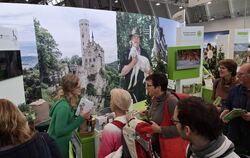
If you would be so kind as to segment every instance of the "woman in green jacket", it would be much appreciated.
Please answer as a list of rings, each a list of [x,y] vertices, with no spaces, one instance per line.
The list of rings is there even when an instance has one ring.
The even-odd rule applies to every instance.
[[[61,88],[58,92],[57,96],[56,97],[57,101],[53,106],[50,111],[50,113],[51,121],[49,126],[48,133],[52,138],[54,138],[58,146],[60,151],[64,158],[68,158],[69,156],[69,143],[71,136],[72,132],[83,123],[85,119],[89,119],[90,117],[90,113],[85,113],[81,112],[79,116],[75,117],[74,113],[75,113],[74,107],[78,106],[77,105],[78,97],[81,93],[81,85],[80,81],[78,77],[72,74],[66,74],[62,79],[61,84]]]

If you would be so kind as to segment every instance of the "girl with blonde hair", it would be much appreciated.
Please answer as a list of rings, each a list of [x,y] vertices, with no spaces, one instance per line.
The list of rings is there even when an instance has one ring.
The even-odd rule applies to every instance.
[[[75,117],[74,115],[75,111],[75,107],[77,106],[78,97],[81,93],[81,86],[80,79],[76,76],[72,74],[66,74],[62,79],[61,84],[61,88],[58,92],[57,96],[56,97],[57,100],[51,109],[50,112],[51,121],[49,127],[48,132],[51,137],[54,138],[64,158],[68,158],[69,156],[69,142],[73,131],[81,125],[84,121],[85,120],[90,118],[90,113],[84,113],[81,111],[79,116]]]
[[[105,125],[104,129],[102,133],[102,141],[99,149],[98,158],[103,158],[110,154],[111,153],[118,150],[118,149],[122,144],[122,138],[121,129],[119,128],[115,125],[111,123],[107,123],[109,124]],[[126,114],[132,102],[132,99],[128,91],[121,89],[115,88],[117,89],[112,89],[110,93],[111,95],[111,99],[110,104],[112,112],[116,113],[115,114],[115,119],[113,120],[126,124],[127,122]]]
[[[0,122],[0,157],[9,158],[42,158],[46,157],[51,158],[51,157],[56,158],[60,158],[60,154],[55,143],[53,141],[48,135],[47,133],[35,133],[30,130],[28,123],[25,117],[19,109],[10,101],[6,99],[0,99],[0,117],[1,115]],[[31,151],[33,152],[26,152]]]

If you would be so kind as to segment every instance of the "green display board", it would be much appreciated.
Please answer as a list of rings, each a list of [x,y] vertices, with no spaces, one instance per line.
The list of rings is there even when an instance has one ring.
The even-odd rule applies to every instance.
[[[178,50],[194,49],[198,49],[201,47],[199,46],[180,46],[176,47],[169,47],[168,50],[168,78],[172,80],[179,80],[193,78],[198,78],[200,74],[200,67],[198,68],[193,68],[181,70],[176,70],[176,54]]]

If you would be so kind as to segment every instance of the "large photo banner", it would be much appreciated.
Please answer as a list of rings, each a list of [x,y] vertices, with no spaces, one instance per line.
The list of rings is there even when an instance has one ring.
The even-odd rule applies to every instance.
[[[25,93],[26,103],[30,103],[40,98],[44,99],[50,103],[54,102],[54,97],[60,85],[61,78],[68,73],[72,73],[78,76],[81,80],[82,96],[87,98],[94,103],[97,111],[103,108],[109,106],[110,94],[110,90],[116,87],[122,87],[130,91],[137,85],[142,85],[141,98],[132,92],[135,102],[145,99],[146,94],[145,89],[145,77],[152,72],[160,72],[167,73],[167,47],[175,45],[176,33],[176,28],[180,24],[174,21],[156,17],[138,14],[126,13],[88,9],[56,7],[36,5],[14,4],[10,4],[0,3],[0,26],[10,28],[16,29],[22,64]],[[132,68],[123,70],[127,63],[131,61],[136,55],[129,54],[132,50],[140,54],[147,64],[143,67],[137,66],[137,72]],[[123,86],[130,83],[123,83],[125,75],[124,71],[128,74],[134,73],[130,84],[130,88]],[[139,55],[136,60],[141,61]],[[136,77],[138,82],[134,83]]]
[[[245,63],[250,62],[250,37],[249,32],[250,34],[250,29],[236,29],[234,33],[234,59],[239,66]]]
[[[22,64],[24,75],[25,92],[26,96],[26,102],[29,103],[43,97],[47,102],[52,102],[59,85],[62,76],[68,73],[73,73],[79,76],[81,80],[81,85],[84,91],[84,95],[94,102],[97,107],[104,107],[105,97],[109,95],[109,87],[118,87],[118,81],[117,61],[116,32],[116,12],[71,8],[53,7],[37,5],[5,4],[0,4],[0,26],[12,28],[16,28],[18,32],[18,40],[21,52]]]
[[[218,66],[219,61],[225,58],[225,53],[227,53],[228,49],[228,40],[229,30],[224,30],[226,31],[207,32],[204,33],[204,51],[203,49],[204,54],[204,58],[203,62],[204,68],[216,78],[218,78],[219,77]],[[226,56],[228,56],[227,54]]]
[[[123,88],[129,91],[132,97],[134,102],[138,102],[146,99],[145,78],[153,72],[161,72],[167,74],[167,50],[168,44],[175,45],[176,33],[176,29],[179,25],[179,23],[174,21],[156,17],[143,15],[139,14],[134,14],[117,12],[117,30],[118,52],[119,65],[120,85]]]

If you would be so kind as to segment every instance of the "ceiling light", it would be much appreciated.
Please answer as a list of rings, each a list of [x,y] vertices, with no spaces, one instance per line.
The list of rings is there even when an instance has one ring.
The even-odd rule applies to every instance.
[[[209,5],[213,3],[210,1],[206,3]]]
[[[211,21],[216,20],[213,18],[208,19]]]
[[[183,6],[179,6],[179,9],[183,9]]]
[[[162,5],[158,2],[154,5],[158,6]]]
[[[115,0],[114,3],[118,3],[118,0]]]

